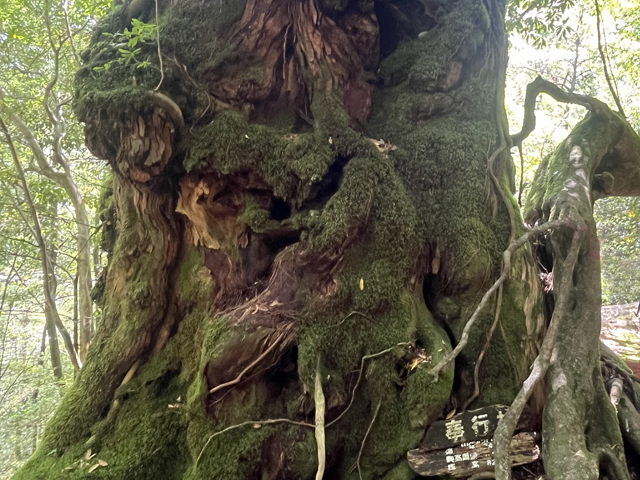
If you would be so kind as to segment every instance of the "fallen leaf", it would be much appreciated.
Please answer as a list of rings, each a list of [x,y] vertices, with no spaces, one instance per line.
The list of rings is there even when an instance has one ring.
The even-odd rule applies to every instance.
[[[261,428],[261,425],[259,424],[254,424],[253,427],[255,429]]]
[[[359,284],[359,286],[360,290],[364,290],[364,280],[365,279],[361,278]]]
[[[332,146],[333,142],[332,137],[329,137],[329,144],[331,144]]]
[[[92,473],[95,470],[101,466],[98,464],[97,464],[93,465],[93,466],[89,468],[88,473]]]
[[[109,465],[108,464],[106,461],[99,459],[98,462],[99,465],[104,467],[105,466]]]
[[[456,411],[456,409],[454,409],[448,413],[446,417],[447,420],[451,418],[455,415]]]

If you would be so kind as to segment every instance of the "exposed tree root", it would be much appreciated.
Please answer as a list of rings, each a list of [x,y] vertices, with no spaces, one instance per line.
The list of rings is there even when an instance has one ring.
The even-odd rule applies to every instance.
[[[640,455],[640,415],[627,395],[623,394],[620,399],[617,409],[619,422],[623,437],[634,450]]]
[[[602,448],[604,449],[598,449],[594,451],[598,458],[598,464],[606,469],[609,474],[613,477],[613,480],[630,480],[630,476],[626,466],[622,464],[618,458],[609,450]]]
[[[546,375],[548,389],[543,418],[543,456],[547,475],[554,480],[597,480],[602,468],[617,479],[627,479],[621,433],[612,403],[623,393],[620,384],[607,395],[601,373],[598,351],[600,324],[600,280],[599,248],[592,211],[593,200],[609,195],[638,195],[638,189],[630,184],[629,178],[637,176],[640,168],[637,155],[640,145],[637,136],[620,116],[616,115],[603,103],[594,98],[568,93],[539,77],[528,86],[522,131],[511,138],[518,148],[535,127],[535,103],[539,93],[547,93],[558,101],[583,105],[592,112],[541,166],[536,175],[526,209],[528,223],[548,222],[561,218],[572,219],[576,226],[571,241],[568,229],[555,230],[549,237],[547,248],[553,259],[555,307],[547,334],[529,377],[496,431],[494,438],[496,453],[496,479],[503,480],[511,479],[508,451],[509,440],[534,385]]]

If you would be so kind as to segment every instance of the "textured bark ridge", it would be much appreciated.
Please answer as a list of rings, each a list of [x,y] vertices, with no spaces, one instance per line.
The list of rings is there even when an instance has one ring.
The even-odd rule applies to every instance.
[[[108,161],[114,173],[111,215],[117,218],[115,243],[101,299],[105,314],[82,371],[47,429],[40,449],[16,478],[86,478],[78,461],[89,448],[108,464],[91,472],[96,478],[237,479],[311,479],[324,469],[324,478],[413,479],[406,457],[430,423],[454,409],[511,403],[535,360],[545,327],[537,270],[528,244],[512,254],[512,275],[477,318],[464,351],[435,378],[428,372],[452,351],[482,296],[500,274],[501,254],[524,230],[512,189],[513,175],[503,103],[506,50],[503,1],[372,0],[195,0],[158,2],[162,67],[154,42],[141,43],[136,62],[148,61],[151,66],[121,65],[118,34],[135,18],[153,22],[156,2],[134,0],[101,21],[77,77],[75,109],[86,124],[87,144],[93,153]],[[541,409],[534,395],[526,415],[533,427]],[[611,171],[625,167],[611,158]]]

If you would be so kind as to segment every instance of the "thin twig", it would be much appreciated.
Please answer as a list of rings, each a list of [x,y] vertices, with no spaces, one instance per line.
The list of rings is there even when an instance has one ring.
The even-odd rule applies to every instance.
[[[604,74],[611,94],[621,115],[626,118],[618,95],[612,81],[607,65],[607,59],[601,38],[601,11],[599,5],[598,0],[595,0],[596,18],[598,48],[603,67]]]
[[[236,385],[240,382],[245,374],[263,360],[280,342],[288,332],[293,324],[289,324],[278,336],[270,346],[259,356],[244,369],[240,372],[236,378],[232,380],[218,385],[209,390],[209,394],[212,394],[224,388]]]
[[[522,208],[522,196],[524,185],[524,159],[523,155],[522,146],[520,143],[517,147],[519,152],[520,160],[520,167],[521,167],[519,188],[518,197],[518,203]]]
[[[500,421],[494,434],[495,460],[496,478],[503,480],[511,480],[511,468],[509,454],[511,438],[522,412],[538,383],[545,375],[551,362],[551,358],[560,324],[566,313],[570,301],[573,284],[571,280],[578,258],[583,237],[581,229],[575,229],[570,249],[562,265],[563,276],[566,280],[561,283],[557,297],[557,302],[549,326],[538,355],[533,363],[530,375],[524,382],[522,387],[503,418]]]
[[[246,421],[236,425],[232,425],[220,431],[213,433],[208,439],[197,458],[193,468],[196,468],[207,446],[213,438],[229,431],[249,425],[269,425],[283,423],[310,428],[315,428],[315,425],[304,422],[293,421],[293,420],[282,418],[277,419],[271,419],[259,421]]]
[[[381,400],[379,400],[372,419],[366,432],[361,444],[357,458],[356,462],[356,466],[358,471],[359,479],[362,480],[361,468],[360,464],[360,460],[364,449],[365,443],[371,430],[379,412],[381,405]]]
[[[474,391],[472,395],[464,404],[461,411],[465,411],[468,407],[480,394],[479,375],[480,368],[484,357],[491,343],[492,338],[499,321],[501,310],[503,291],[504,285],[500,285],[498,292],[498,296],[495,315],[493,323],[487,335],[487,338],[484,346],[477,359],[474,370]]]
[[[350,401],[348,405],[339,416],[325,426],[328,428],[337,422],[345,415],[352,405],[354,401],[356,391],[361,381],[363,375],[365,362],[366,360],[378,357],[386,354],[391,352],[396,348],[402,346],[411,346],[411,343],[407,342],[401,342],[392,347],[384,350],[377,353],[372,354],[363,356],[361,360],[361,365],[356,383],[352,391],[351,397]]]
[[[158,8],[158,0],[155,0],[155,14],[156,22],[157,44],[157,48],[160,67],[161,78],[158,84],[154,89],[154,91],[158,91],[164,79],[164,75],[163,62],[160,43],[160,30]]]

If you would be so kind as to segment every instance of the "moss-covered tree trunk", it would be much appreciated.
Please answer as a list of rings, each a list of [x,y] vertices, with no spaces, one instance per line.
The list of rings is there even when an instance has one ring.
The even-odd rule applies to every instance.
[[[77,78],[76,111],[86,123],[87,144],[94,154],[108,161],[115,175],[104,215],[118,219],[106,239],[115,239],[102,295],[104,314],[83,370],[48,426],[38,452],[17,475],[18,479],[85,478],[90,465],[96,478],[203,479],[315,479],[319,461],[315,431],[319,393],[324,397],[325,478],[413,479],[405,453],[417,445],[429,423],[456,408],[512,402],[538,351],[545,327],[537,270],[528,245],[512,258],[512,275],[481,313],[461,354],[435,378],[429,373],[455,346],[482,296],[501,273],[502,252],[523,229],[518,206],[511,193],[513,176],[503,102],[506,50],[503,0],[157,0],[134,0],[101,21]],[[155,34],[138,43],[134,61],[120,62],[127,38],[117,34],[139,20],[154,23],[157,8],[161,64]],[[534,423],[541,407],[534,397],[528,410]]]

